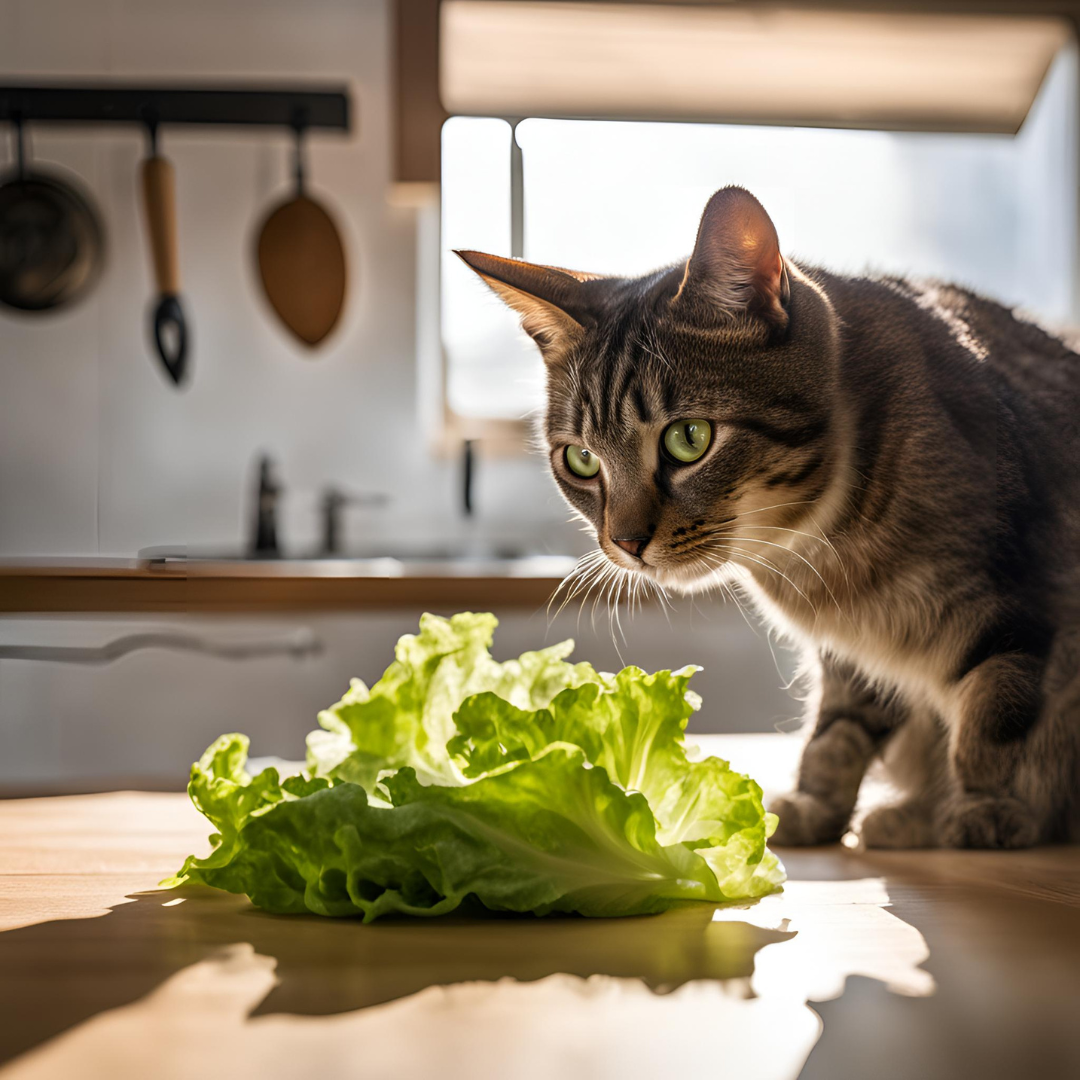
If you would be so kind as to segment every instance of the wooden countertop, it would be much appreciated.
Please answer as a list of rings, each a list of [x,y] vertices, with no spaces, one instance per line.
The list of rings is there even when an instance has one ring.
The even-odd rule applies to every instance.
[[[241,898],[193,887],[170,894],[154,887],[191,850],[205,850],[208,827],[180,794],[118,793],[0,802],[0,1058],[2,1079],[140,1077],[417,1077],[546,1080],[584,1078],[845,1078],[1062,1077],[1080,1075],[1076,1014],[1080,993],[1080,848],[1047,848],[1024,852],[861,853],[841,847],[782,852],[791,877],[784,892],[747,907],[717,909],[704,905],[649,918],[618,920],[502,918],[361,923],[260,914]],[[793,764],[798,741],[782,736],[715,737],[699,741],[776,787]]]
[[[546,604],[574,563],[569,557],[540,557],[509,560],[464,560],[442,564],[402,563],[394,559],[240,560],[231,561],[135,559],[27,560],[0,563],[0,613],[265,613],[299,611],[352,611],[423,608],[442,610],[472,609],[539,608]]]

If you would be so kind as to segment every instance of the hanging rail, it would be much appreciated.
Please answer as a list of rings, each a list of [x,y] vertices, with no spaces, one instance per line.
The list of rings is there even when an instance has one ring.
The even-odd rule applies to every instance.
[[[328,88],[273,86],[236,88],[147,86],[98,83],[93,85],[0,85],[0,121],[75,123],[106,123],[273,126],[350,130],[350,103],[346,87],[338,85]]]

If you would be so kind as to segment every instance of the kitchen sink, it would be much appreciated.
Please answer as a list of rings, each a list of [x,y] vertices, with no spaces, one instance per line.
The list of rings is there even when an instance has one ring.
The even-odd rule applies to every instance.
[[[530,551],[517,545],[484,542],[436,545],[404,542],[399,544],[359,547],[348,552],[331,554],[298,551],[255,555],[241,548],[219,548],[179,545],[146,548],[139,551],[138,557],[151,563],[234,566],[240,574],[259,566],[269,572],[310,574],[314,576],[343,574],[359,576],[524,576],[563,577],[572,570],[576,560],[572,555]]]

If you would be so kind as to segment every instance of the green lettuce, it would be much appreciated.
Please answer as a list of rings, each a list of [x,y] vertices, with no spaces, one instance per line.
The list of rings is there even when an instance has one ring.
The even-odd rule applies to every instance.
[[[439,915],[476,900],[491,910],[607,916],[654,913],[686,901],[740,901],[772,892],[784,879],[783,869],[765,844],[777,821],[763,809],[759,785],[715,757],[690,761],[684,743],[686,723],[700,701],[687,685],[695,667],[649,674],[630,666],[614,676],[568,661],[571,641],[499,664],[489,654],[496,621],[490,614],[459,614],[448,620],[425,614],[418,635],[405,635],[397,645],[394,663],[370,690],[356,679],[340,702],[319,715],[321,730],[309,735],[307,770],[284,779],[271,767],[252,777],[246,770],[248,739],[238,734],[221,736],[192,768],[189,796],[216,829],[208,857],[191,856],[166,886],[195,881],[249,896],[256,905],[274,912],[362,916],[366,922],[385,914]]]

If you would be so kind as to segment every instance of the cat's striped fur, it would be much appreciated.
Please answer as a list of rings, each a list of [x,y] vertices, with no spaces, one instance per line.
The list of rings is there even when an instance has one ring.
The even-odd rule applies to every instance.
[[[848,827],[865,770],[879,756],[907,796],[862,822],[863,839],[876,846],[1024,846],[1075,831],[1080,781],[1080,356],[1029,321],[959,287],[836,275],[783,260],[769,216],[747,191],[728,187],[709,200],[690,261],[639,279],[601,278],[468,252],[461,255],[518,312],[548,361],[548,406],[544,428],[555,478],[572,506],[595,527],[599,545],[612,562],[670,588],[695,592],[735,573],[748,583],[768,618],[812,655],[817,680],[797,791],[776,803],[781,844],[837,840]],[[659,444],[666,425],[683,418],[707,418],[715,434],[705,457],[689,466],[666,461]],[[566,445],[587,446],[602,462],[596,478],[580,479],[565,464]],[[646,543],[637,558],[613,541],[637,537]]]

